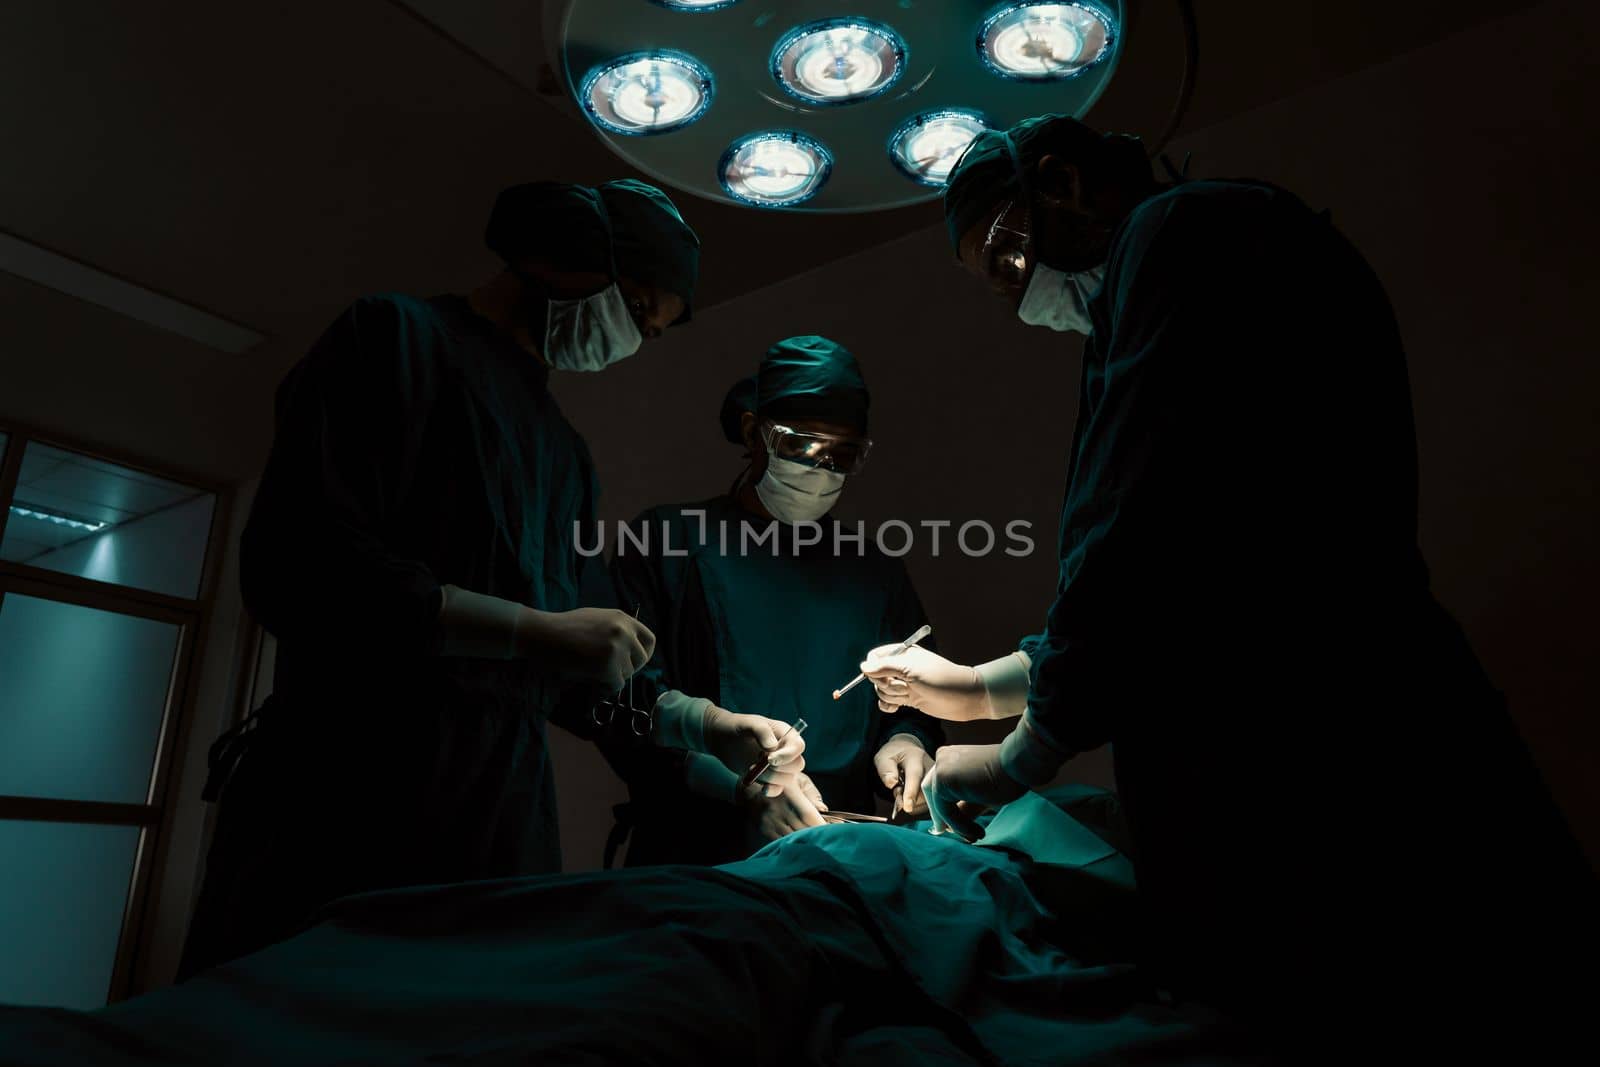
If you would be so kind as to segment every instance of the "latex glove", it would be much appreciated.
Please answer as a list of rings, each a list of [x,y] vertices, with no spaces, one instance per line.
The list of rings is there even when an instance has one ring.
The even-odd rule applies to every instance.
[[[582,608],[561,612],[546,612],[528,608],[518,614],[514,644],[518,655],[548,667],[553,674],[580,681],[596,683],[603,693],[613,693],[621,690],[629,678],[647,663],[655,649],[655,636],[643,623],[618,609]]]
[[[795,732],[790,724],[762,716],[735,713],[711,704],[705,710],[703,722],[704,750],[721,761],[727,768],[742,776],[754,769],[770,762],[773,766],[754,780],[765,785],[766,796],[777,797],[793,786],[805,765],[803,736]]]
[[[953,831],[969,841],[979,840],[985,835],[975,817],[987,808],[997,807],[1017,799],[1027,793],[1027,787],[1009,776],[1000,764],[1000,744],[979,746],[963,745],[946,745],[939,749],[934,767],[923,780],[922,788],[928,803],[935,833]]]
[[[896,813],[914,815],[926,810],[926,803],[922,793],[922,784],[925,774],[933,764],[933,759],[918,739],[908,734],[895,734],[878,751],[874,759],[875,768],[884,786],[893,792]]]
[[[1029,690],[1029,659],[1019,651],[974,667],[959,665],[918,645],[896,654],[894,644],[875,648],[859,667],[876,688],[880,710],[891,714],[903,706],[916,708],[934,717],[950,721],[1012,718],[1025,712]]]
[[[903,706],[913,707],[937,718],[953,721],[967,721],[987,717],[982,680],[974,667],[959,665],[918,645],[893,655],[897,645],[883,645],[872,650],[859,668],[877,690],[879,710],[891,713]]]
[[[805,828],[824,825],[820,812],[828,810],[820,792],[805,774],[797,774],[791,788],[776,796],[768,796],[758,789],[752,788],[744,793],[744,803],[757,835],[762,842],[770,842]]]

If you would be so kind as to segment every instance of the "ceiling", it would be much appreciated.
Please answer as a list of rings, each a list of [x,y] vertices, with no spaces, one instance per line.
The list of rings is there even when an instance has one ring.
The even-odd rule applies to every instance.
[[[45,516],[53,516],[92,526],[114,527],[171,507],[200,495],[196,489],[119,465],[37,443],[25,445],[12,506],[33,513],[7,523],[0,559],[28,562],[36,556],[93,536],[98,530],[49,521]]]
[[[43,426],[72,425],[75,435],[225,481],[253,471],[266,439],[265,399],[284,370],[343,305],[362,292],[397,290],[425,293],[468,287],[494,269],[477,236],[496,189],[534,176],[591,183],[627,173],[557,96],[543,73],[546,12],[533,0],[292,0],[246,5],[184,0],[9,0],[0,7],[0,229],[267,334],[268,342],[241,356],[226,355],[0,275],[0,418]],[[1520,5],[1502,0],[1418,0],[1329,25],[1286,0],[1201,4],[1202,62],[1187,129],[1197,128],[1393,56]],[[706,245],[701,306],[715,304],[938,221],[937,204],[865,216],[830,217],[765,214],[684,197],[679,202]],[[1092,117],[1098,123],[1153,136],[1164,123],[1181,67],[1182,38],[1171,1],[1143,0],[1135,5],[1120,70]]]

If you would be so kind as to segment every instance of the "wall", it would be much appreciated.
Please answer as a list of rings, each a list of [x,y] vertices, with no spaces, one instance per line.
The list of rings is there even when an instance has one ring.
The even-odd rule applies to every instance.
[[[1193,151],[1196,176],[1248,175],[1279,182],[1324,207],[1367,254],[1390,290],[1409,347],[1422,469],[1421,536],[1440,599],[1460,617],[1591,854],[1600,856],[1600,788],[1589,771],[1600,754],[1600,678],[1591,608],[1600,595],[1591,547],[1600,541],[1592,480],[1598,448],[1593,404],[1600,376],[1588,332],[1600,288],[1589,252],[1598,236],[1587,184],[1591,116],[1600,111],[1589,67],[1600,19],[1588,5],[1560,1],[1471,31],[1185,138],[1172,151]],[[604,514],[619,519],[657,502],[703,498],[721,490],[740,469],[738,451],[722,442],[714,419],[725,387],[753,368],[767,342],[793,333],[820,332],[839,339],[861,356],[874,395],[872,464],[848,489],[842,513],[865,518],[1030,520],[1040,543],[1032,558],[976,560],[918,552],[909,562],[945,651],[966,661],[996,655],[1039,622],[1054,582],[1053,538],[1075,405],[1079,344],[1018,323],[953,265],[941,230],[931,229],[707,311],[603,377],[560,379],[562,403],[592,443],[605,485]],[[556,743],[568,867],[593,867],[620,788],[589,748],[563,736]],[[1071,771],[1104,783],[1107,763],[1097,754]],[[722,249],[709,255],[781,256],[784,249]]]

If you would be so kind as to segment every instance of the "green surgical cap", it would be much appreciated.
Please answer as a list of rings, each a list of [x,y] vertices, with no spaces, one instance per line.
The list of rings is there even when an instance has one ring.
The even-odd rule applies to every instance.
[[[958,250],[962,237],[977,223],[987,220],[1002,203],[1021,194],[1018,174],[1006,143],[1008,135],[1015,146],[1018,160],[1023,167],[1031,167],[1046,155],[1057,154],[1072,162],[1096,162],[1117,135],[1105,135],[1069,116],[1054,114],[1026,119],[1006,131],[985,130],[969,145],[952,172],[944,193],[945,218],[952,250]]]
[[[656,187],[633,179],[625,179],[605,183],[597,189],[610,215],[612,226],[612,244],[618,273],[633,282],[662,289],[682,297],[686,309],[678,322],[689,319],[699,267],[700,242],[667,195]]]
[[[823,419],[855,427],[866,434],[870,398],[859,366],[854,356],[840,344],[822,336],[806,335],[780,341],[769,349],[756,375],[756,412],[763,416]]]
[[[698,274],[699,240],[664,192],[643,182],[627,179],[605,183],[597,188],[554,182],[525,183],[505,189],[497,199],[484,235],[487,246],[509,264],[532,258],[566,271],[622,276],[640,284],[657,287],[684,298],[686,309],[679,321],[687,320]]]
[[[531,258],[565,271],[613,274],[609,229],[599,193],[589,187],[555,182],[532,182],[509,187],[498,195],[485,231],[485,244],[509,265]]]

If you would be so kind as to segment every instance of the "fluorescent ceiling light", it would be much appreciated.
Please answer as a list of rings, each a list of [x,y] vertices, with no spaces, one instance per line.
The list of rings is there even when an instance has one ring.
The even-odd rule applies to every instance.
[[[72,259],[0,231],[0,270],[225,352],[239,354],[264,341],[263,335],[197,308],[123,280]]]
[[[52,513],[34,510],[12,505],[9,509],[11,513],[22,516],[92,533],[104,529],[108,524],[104,522],[88,522]]]

